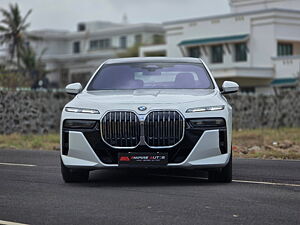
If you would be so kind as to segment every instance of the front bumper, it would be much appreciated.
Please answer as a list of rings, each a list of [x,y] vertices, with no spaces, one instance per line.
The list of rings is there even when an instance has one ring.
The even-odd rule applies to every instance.
[[[173,162],[169,162],[166,167],[169,168],[209,168],[224,167],[229,160],[230,156],[230,151],[222,152],[220,148],[219,137],[220,133],[219,129],[204,130],[200,137],[193,146],[193,147],[186,155],[182,161],[178,162],[174,159]],[[109,168],[117,168],[118,164],[114,160],[107,163],[100,159],[99,154],[96,154],[90,143],[87,139],[86,135],[82,132],[78,131],[67,131],[68,139],[68,150],[67,154],[62,154],[61,157],[64,165],[70,168],[84,168],[92,170],[94,169]],[[227,147],[231,145],[227,139]]]

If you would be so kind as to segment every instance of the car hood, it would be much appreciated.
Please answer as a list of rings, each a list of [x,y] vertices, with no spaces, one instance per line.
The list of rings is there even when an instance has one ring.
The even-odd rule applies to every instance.
[[[83,92],[76,96],[77,100],[81,102],[83,101],[93,103],[111,104],[115,103],[120,104],[170,104],[178,103],[176,104],[185,103],[189,103],[206,99],[212,97],[217,94],[217,91],[210,89],[168,89],[164,90],[150,89],[141,89],[139,90],[111,90],[93,91]]]

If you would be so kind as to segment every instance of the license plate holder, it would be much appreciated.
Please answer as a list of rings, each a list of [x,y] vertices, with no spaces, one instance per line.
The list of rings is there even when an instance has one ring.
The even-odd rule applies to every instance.
[[[168,162],[168,153],[160,152],[131,152],[127,153],[118,153],[118,165],[121,166],[166,166]]]

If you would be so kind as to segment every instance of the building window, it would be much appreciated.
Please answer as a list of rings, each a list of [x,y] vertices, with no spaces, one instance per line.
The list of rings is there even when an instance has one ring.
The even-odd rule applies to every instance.
[[[223,61],[223,45],[214,45],[212,46],[211,47],[211,62],[214,63],[222,63]]]
[[[86,29],[86,28],[85,24],[82,23],[78,24],[78,28],[77,26],[78,31],[85,31]]]
[[[165,40],[164,35],[156,34],[154,34],[153,37],[153,44],[164,44],[165,42]]]
[[[200,56],[201,56],[199,47],[192,47],[188,48],[188,55],[189,57],[200,58]]]
[[[136,35],[135,36],[135,44],[141,44],[142,42],[142,35],[140,34]]]
[[[126,36],[122,36],[121,38],[120,36],[120,48],[124,48],[123,49],[127,48],[127,37]]]
[[[100,40],[91,40],[90,43],[90,50],[106,49],[107,49],[111,47],[111,40],[109,39],[102,39]]]
[[[288,56],[293,55],[293,44],[289,43],[278,43],[277,49],[278,51],[278,56]]]
[[[77,41],[73,43],[73,53],[80,53],[80,43],[81,42]]]
[[[238,62],[247,61],[247,47],[246,43],[236,43],[238,44],[234,44],[235,57],[235,61]]]

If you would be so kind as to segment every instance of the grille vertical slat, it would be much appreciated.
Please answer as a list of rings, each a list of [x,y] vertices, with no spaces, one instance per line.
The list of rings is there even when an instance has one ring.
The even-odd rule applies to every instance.
[[[112,140],[113,136],[112,123],[112,115],[110,114],[109,118],[106,119],[106,124],[107,128],[106,126],[107,130],[106,128],[107,132],[106,135],[109,140]]]
[[[155,113],[157,114],[157,138],[156,136],[157,142],[157,146],[161,145],[160,144],[160,119],[159,112]]]
[[[183,137],[184,129],[184,121],[182,117],[178,112],[174,111],[153,111],[148,114],[145,120],[145,142],[151,147],[164,147],[173,146],[177,144]]]
[[[122,126],[121,121],[121,117],[122,113],[120,111],[120,114],[118,116],[118,120],[117,125],[118,129],[117,142],[117,146],[118,144],[121,148],[122,147],[121,132],[122,132],[121,129],[121,124]]]
[[[114,121],[112,122],[113,130],[113,142],[117,141],[116,140],[116,113],[113,113],[114,117]]]
[[[168,139],[168,143],[170,143],[171,139],[171,135],[169,134],[171,134],[170,130],[171,132],[170,127],[171,121],[170,116],[170,112],[168,112],[168,123],[167,127],[168,131],[168,137],[167,135]]]
[[[129,126],[128,131],[129,129],[128,135],[130,138],[132,135],[131,129],[132,125],[132,115],[130,112],[129,117]],[[130,146],[133,146],[133,141],[131,137],[130,139]]]
[[[124,117],[125,115],[124,120],[124,126],[125,140],[125,146],[128,146],[128,142],[127,144],[128,138],[128,134],[127,127],[128,129],[127,120],[127,115],[125,111],[125,113]]]
[[[162,143],[164,146],[165,142],[165,119],[164,112],[162,112],[162,119],[163,117],[162,122]]]

